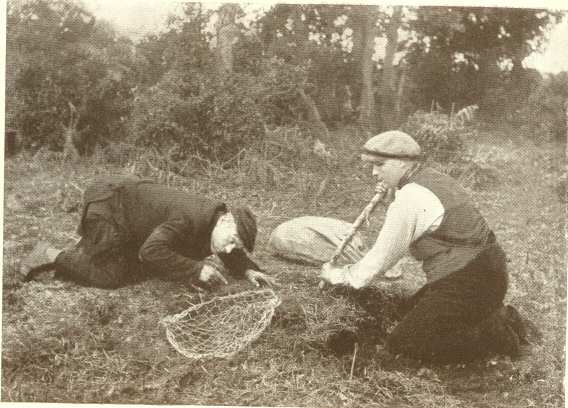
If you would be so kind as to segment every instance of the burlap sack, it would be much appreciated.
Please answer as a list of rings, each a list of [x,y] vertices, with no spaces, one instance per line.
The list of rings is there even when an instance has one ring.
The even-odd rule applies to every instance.
[[[347,222],[331,218],[311,216],[303,216],[286,221],[273,230],[269,239],[269,247],[272,254],[286,259],[311,265],[319,266],[328,261],[345,236],[349,233],[351,225]],[[382,279],[378,276],[371,285],[386,293],[407,298],[425,284],[425,276],[421,270],[420,263],[405,255],[389,272],[393,277],[398,275],[398,279]],[[360,233],[356,233],[353,239],[347,247],[337,262],[341,265],[355,263],[363,257],[368,250]]]
[[[337,219],[313,216],[303,216],[284,222],[274,229],[269,238],[269,248],[273,254],[289,260],[306,263],[312,265],[318,266],[330,260],[332,256],[344,238],[350,232],[351,224]],[[362,258],[367,251],[366,247],[360,234],[356,233],[352,240],[345,248],[342,255],[338,260],[339,264],[353,263]]]

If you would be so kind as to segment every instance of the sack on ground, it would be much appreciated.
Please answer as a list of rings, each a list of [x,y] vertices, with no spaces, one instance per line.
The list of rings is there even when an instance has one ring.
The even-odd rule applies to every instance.
[[[273,254],[290,260],[318,266],[330,260],[334,253],[351,229],[351,224],[341,220],[326,217],[308,216],[303,216],[284,222],[274,229],[269,238],[269,248]],[[367,250],[361,235],[357,232],[346,247],[338,260],[338,264],[348,264],[356,262],[363,257]]]

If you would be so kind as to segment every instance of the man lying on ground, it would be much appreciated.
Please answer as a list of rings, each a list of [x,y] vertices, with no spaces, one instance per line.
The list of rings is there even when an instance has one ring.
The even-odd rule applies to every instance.
[[[25,280],[31,279],[39,272],[55,268],[55,277],[74,281],[82,285],[104,288],[114,288],[152,277],[180,281],[203,288],[210,289],[218,285],[227,283],[225,272],[236,278],[246,278],[254,285],[276,283],[273,278],[262,273],[258,265],[247,256],[244,249],[253,252],[257,230],[255,218],[248,208],[236,208],[229,210],[224,203],[197,196],[132,176],[108,176],[94,181],[87,188],[84,195],[84,206],[78,231],[82,239],[74,246],[62,251],[52,247],[47,242],[39,242],[21,264],[21,274]]]
[[[377,276],[388,280],[390,270],[407,252],[420,261],[428,281],[410,300],[408,311],[402,320],[386,339],[386,349],[394,354],[402,354],[416,359],[446,362],[471,360],[492,351],[516,357],[520,355],[522,345],[527,343],[523,319],[513,307],[503,305],[508,283],[506,257],[493,232],[464,189],[453,179],[423,164],[420,147],[412,137],[400,131],[389,131],[370,138],[363,147],[362,159],[373,164],[372,174],[389,188],[395,190],[395,198],[388,208],[384,224],[372,249],[358,262],[341,268],[326,263],[322,268],[321,279],[333,285],[347,285],[357,289],[367,286]]]

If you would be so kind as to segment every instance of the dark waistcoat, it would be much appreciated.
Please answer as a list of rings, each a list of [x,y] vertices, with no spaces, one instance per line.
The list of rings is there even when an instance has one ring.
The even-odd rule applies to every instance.
[[[427,233],[411,244],[410,249],[412,256],[423,263],[423,268],[429,282],[435,281],[449,274],[462,268],[476,257],[487,246],[495,243],[495,237],[484,218],[477,209],[466,191],[453,179],[428,167],[424,167],[411,176],[407,182],[413,182],[426,188],[437,196],[444,208],[444,217],[438,229],[431,233]]]

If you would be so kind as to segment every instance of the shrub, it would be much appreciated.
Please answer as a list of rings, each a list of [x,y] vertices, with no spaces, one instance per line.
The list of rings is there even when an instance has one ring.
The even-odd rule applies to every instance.
[[[307,81],[308,70],[305,66],[290,64],[279,58],[272,58],[263,62],[262,76],[257,77],[264,90],[262,97],[262,110],[264,119],[267,123],[279,126],[290,125],[296,124],[300,118],[303,110],[299,103],[298,96],[298,86],[305,88],[311,86]]]
[[[442,163],[448,163],[456,160],[463,152],[465,139],[475,136],[476,130],[467,123],[472,120],[471,113],[476,110],[475,104],[471,107],[468,107],[461,110],[454,116],[450,117],[449,115],[434,111],[430,113],[419,111],[410,116],[401,129],[412,136],[420,145],[425,156],[432,160]]]
[[[148,147],[154,148],[163,153],[167,152],[174,159],[187,159],[195,155],[219,162],[224,162],[232,158],[241,150],[264,138],[266,123],[285,124],[293,122],[296,117],[294,107],[297,97],[297,85],[303,74],[302,69],[290,66],[275,59],[266,62],[267,66],[262,75],[258,76],[242,73],[236,73],[225,75],[197,70],[183,71],[174,69],[167,72],[157,84],[141,92],[136,98],[131,124],[130,141]]]
[[[90,14],[75,2],[59,0],[39,0],[32,2],[10,2],[7,30],[7,56],[9,80],[7,84],[8,103],[6,107],[9,125],[20,132],[25,147],[39,148],[45,146],[54,150],[62,150],[64,143],[64,131],[71,123],[76,137],[74,141],[81,152],[90,153],[95,144],[108,141],[111,135],[121,134],[124,128],[125,119],[130,112],[131,90],[135,87],[138,63],[131,49],[130,39],[119,36],[110,25],[96,21]],[[70,104],[77,108],[74,116]]]
[[[566,136],[566,121],[564,105],[568,99],[568,72],[562,72],[556,75],[552,75],[545,79],[530,95],[526,104],[517,112],[517,122],[526,130],[531,133],[533,138],[538,139],[553,140],[563,140]]]
[[[236,75],[224,78],[218,78],[198,72],[186,75],[176,71],[169,71],[156,86],[150,88],[139,95],[135,104],[131,128],[131,136],[137,144],[155,148],[161,151],[175,151],[174,158],[183,159],[195,154],[201,154],[221,160],[227,160],[243,146],[262,135],[262,125],[260,113],[257,108],[254,79],[245,75]]]
[[[477,109],[477,105],[471,105],[460,110],[454,115],[448,115],[435,111],[428,113],[419,111],[409,117],[408,121],[400,129],[412,135],[419,144],[429,164],[441,171],[457,179],[464,187],[474,190],[483,190],[497,184],[499,177],[494,167],[480,159],[476,153],[469,151],[466,141],[477,136],[477,131],[472,124],[473,117]]]

